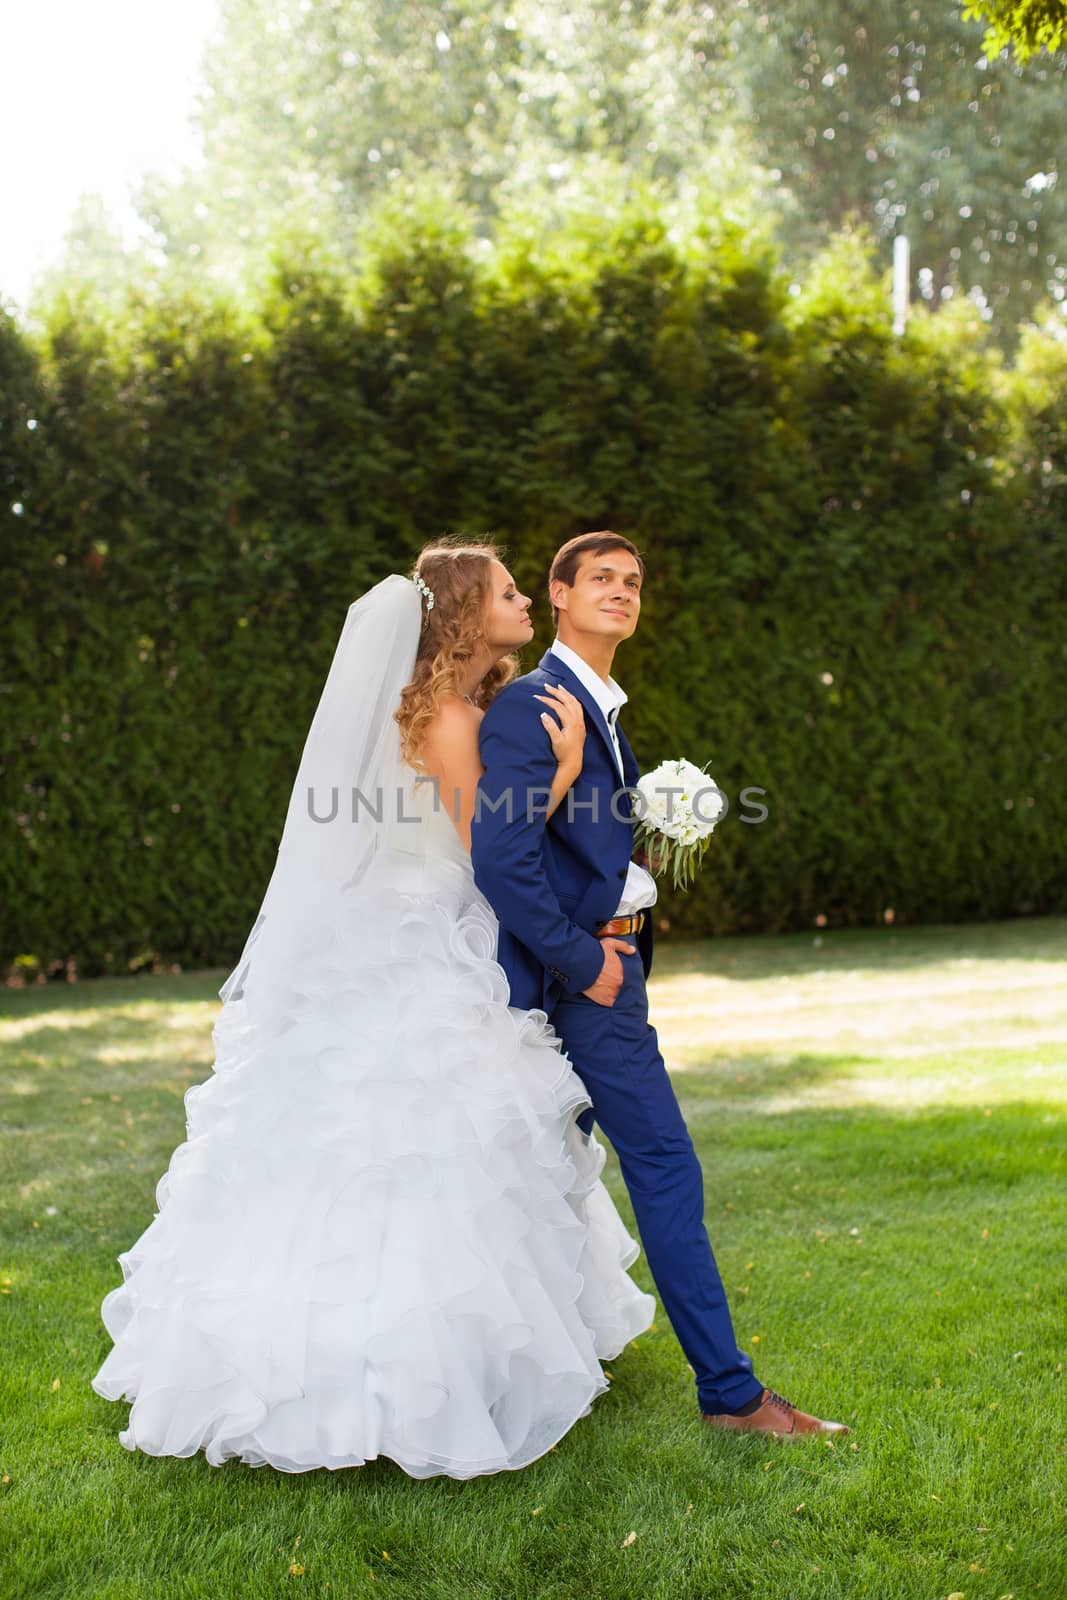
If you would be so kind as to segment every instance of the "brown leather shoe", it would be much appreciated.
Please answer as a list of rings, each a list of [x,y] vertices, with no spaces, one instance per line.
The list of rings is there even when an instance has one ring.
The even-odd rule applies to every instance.
[[[702,1413],[702,1419],[708,1424],[736,1431],[766,1433],[790,1439],[809,1434],[842,1435],[850,1431],[846,1424],[823,1420],[800,1411],[790,1402],[773,1390],[763,1388],[760,1406],[748,1415],[738,1416],[727,1413],[713,1414]]]

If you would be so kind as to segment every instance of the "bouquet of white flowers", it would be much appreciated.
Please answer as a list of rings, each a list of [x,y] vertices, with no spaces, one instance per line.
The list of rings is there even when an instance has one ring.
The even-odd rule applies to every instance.
[[[648,848],[650,869],[658,876],[671,868],[673,886],[684,888],[688,887],[705,852],[715,825],[727,808],[726,797],[704,770],[683,759],[662,762],[655,770],[638,778],[635,806],[637,843]]]

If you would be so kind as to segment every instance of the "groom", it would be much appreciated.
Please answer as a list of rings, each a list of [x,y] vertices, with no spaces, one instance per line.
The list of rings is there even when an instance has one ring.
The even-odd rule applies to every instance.
[[[703,1221],[703,1174],[651,1026],[645,982],[653,958],[650,909],[657,896],[655,880],[634,858],[631,796],[639,768],[616,716],[628,698],[610,674],[617,645],[636,631],[645,567],[634,544],[607,530],[583,534],[563,545],[553,560],[548,584],[558,636],[535,670],[507,685],[490,704],[479,730],[482,765],[472,832],[474,878],[500,920],[498,958],[509,979],[513,1006],[546,1011],[593,1104],[578,1120],[586,1133],[597,1121],[618,1154],[648,1265],[694,1376],[703,1419],[716,1427],[791,1436],[849,1431],[804,1413],[755,1378],[750,1357],[738,1350],[725,1293]],[[546,824],[545,817],[556,761],[537,697],[548,683],[566,687],[583,705],[586,730],[582,773]]]

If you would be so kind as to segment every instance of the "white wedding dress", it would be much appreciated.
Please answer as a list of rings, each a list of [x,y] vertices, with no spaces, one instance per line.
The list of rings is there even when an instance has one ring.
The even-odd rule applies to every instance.
[[[412,783],[404,804],[415,824],[396,824],[357,885],[339,896],[327,930],[292,968],[280,1028],[259,1029],[239,994],[225,1005],[213,1032],[216,1057],[212,1076],[186,1093],[187,1134],[157,1187],[158,1212],[136,1243],[119,1258],[125,1280],[104,1298],[101,1314],[114,1344],[91,1384],[100,1396],[133,1401],[121,1444],[154,1455],[228,1457],[289,1472],[355,1466],[385,1455],[416,1479],[442,1473],[458,1478],[523,1467],[550,1449],[608,1386],[600,1366],[650,1325],[656,1304],[626,1272],[639,1253],[601,1180],[605,1149],[574,1121],[590,1100],[542,1012],[510,1008],[505,974],[495,959],[497,920],[474,882],[470,859],[428,783]]]

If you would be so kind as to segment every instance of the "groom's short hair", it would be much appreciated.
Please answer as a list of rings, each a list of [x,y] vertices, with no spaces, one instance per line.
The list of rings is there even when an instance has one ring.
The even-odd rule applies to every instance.
[[[589,553],[599,555],[615,549],[621,549],[632,555],[636,560],[643,580],[645,569],[642,557],[636,546],[628,539],[610,530],[599,530],[578,535],[561,546],[553,559],[549,574],[549,583],[557,579],[572,587],[583,555]],[[553,605],[553,622],[558,624],[558,609]]]

